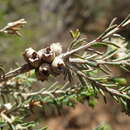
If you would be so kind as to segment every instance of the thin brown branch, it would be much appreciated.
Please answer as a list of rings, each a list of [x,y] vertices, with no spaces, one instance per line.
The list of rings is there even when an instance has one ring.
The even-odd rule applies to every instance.
[[[16,77],[16,76],[29,71],[33,69],[33,67],[32,66],[28,64],[25,64],[20,67],[7,73],[3,76],[0,77],[0,82],[9,80],[10,79],[14,77]]]

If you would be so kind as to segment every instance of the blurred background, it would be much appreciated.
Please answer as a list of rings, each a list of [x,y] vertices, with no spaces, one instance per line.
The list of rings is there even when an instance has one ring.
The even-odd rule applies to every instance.
[[[21,31],[23,37],[18,37],[14,35],[2,35],[0,38],[0,63],[7,71],[11,68],[16,68],[16,66],[24,63],[22,53],[26,49],[24,48],[32,47],[38,50],[53,42],[61,42],[65,49],[67,47],[67,43],[71,40],[68,32],[72,29],[79,29],[89,40],[93,39],[101,33],[108,26],[110,22],[114,17],[118,17],[117,23],[122,21],[130,12],[130,0],[68,0],[0,0],[0,27],[3,27],[9,22],[17,20],[21,18],[25,18],[28,23]],[[48,126],[52,130],[90,130],[94,128],[98,125],[104,123],[109,124],[112,130],[130,130],[130,117],[121,112],[119,106],[115,105],[111,100],[105,105],[101,99],[97,105],[94,109],[90,108],[86,105],[79,104],[74,108],[65,108],[65,114],[58,115],[54,114],[45,115],[43,124]],[[122,30],[121,34],[126,37],[129,42],[130,40],[130,29]]]

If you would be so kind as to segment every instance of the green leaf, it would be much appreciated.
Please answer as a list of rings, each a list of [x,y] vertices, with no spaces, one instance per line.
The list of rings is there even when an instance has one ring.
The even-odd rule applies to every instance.
[[[95,93],[93,88],[87,88],[87,90],[83,90],[81,93],[82,96],[95,96]]]
[[[119,77],[117,78],[113,78],[112,80],[120,85],[127,85],[127,80],[124,78]]]
[[[5,127],[7,124],[4,122],[0,121],[0,128]]]
[[[80,37],[80,33],[79,29],[77,29],[74,31],[71,30],[70,33],[73,39],[78,39]]]
[[[106,124],[102,124],[97,127],[98,128],[92,129],[95,130],[112,130],[110,125]]]
[[[120,46],[114,43],[110,42],[104,42],[106,41],[102,42],[96,42],[96,43],[92,45],[96,46],[94,45],[102,45],[106,46],[111,45],[117,48],[120,48]]]
[[[36,126],[36,123],[33,121],[29,122],[28,122],[21,124],[23,127],[27,127],[27,128],[31,127],[31,128]]]
[[[88,104],[88,105],[92,107],[93,109],[95,107],[97,103],[97,99],[93,97],[91,97],[90,99],[89,97]]]
[[[129,91],[130,90],[130,86],[128,86],[124,88],[123,91],[126,92],[124,91]],[[128,94],[129,94],[129,93],[128,92]]]
[[[37,130],[47,130],[48,127],[44,127],[39,129]]]
[[[96,70],[93,70],[89,72],[87,72],[88,75],[92,77],[97,75],[99,71],[100,70],[94,69]]]

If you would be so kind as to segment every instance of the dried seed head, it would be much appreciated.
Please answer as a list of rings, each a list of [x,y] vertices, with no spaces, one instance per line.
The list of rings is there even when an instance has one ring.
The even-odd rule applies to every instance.
[[[62,47],[60,43],[53,43],[50,45],[50,49],[55,53],[55,56],[57,56],[62,53]]]
[[[47,48],[39,50],[38,53],[37,53],[41,60],[47,63],[51,63],[53,60],[55,56],[54,52],[49,48],[51,47],[47,47]]]
[[[36,54],[36,51],[35,50],[31,48],[27,48],[23,54],[25,61],[27,61],[28,63],[29,58],[33,58]]]
[[[50,65],[46,63],[42,63],[44,64],[40,65],[40,67],[35,70],[37,79],[42,81],[47,80],[50,73]]]
[[[39,67],[41,60],[40,62],[39,57],[37,53],[34,49],[30,48],[29,48],[27,49],[26,49],[23,55],[26,62],[30,63],[32,66],[36,68],[37,67]]]
[[[54,73],[59,73],[63,72],[65,68],[65,64],[62,58],[58,57],[56,57],[53,61],[51,65],[51,68]]]

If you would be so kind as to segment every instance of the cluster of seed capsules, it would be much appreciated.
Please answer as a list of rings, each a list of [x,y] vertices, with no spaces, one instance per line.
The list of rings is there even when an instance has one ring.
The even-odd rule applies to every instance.
[[[42,81],[47,80],[49,75],[51,74],[56,76],[57,75],[64,71],[65,67],[65,64],[63,60],[60,56],[60,55],[62,52],[62,47],[60,43],[52,43],[51,45],[45,48],[38,51],[35,50],[31,48],[27,48],[23,54],[25,60],[29,65],[35,69],[35,72],[37,79]]]

